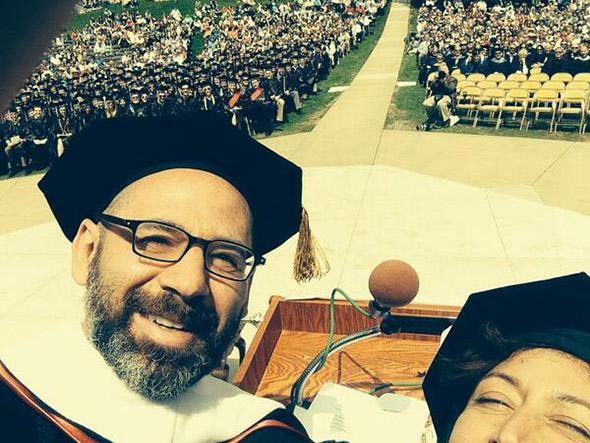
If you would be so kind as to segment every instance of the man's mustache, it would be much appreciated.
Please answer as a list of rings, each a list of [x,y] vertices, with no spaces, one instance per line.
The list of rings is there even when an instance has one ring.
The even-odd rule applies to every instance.
[[[198,335],[207,335],[214,334],[218,327],[219,323],[219,317],[214,309],[202,303],[187,304],[180,296],[170,292],[165,292],[160,295],[155,296],[138,289],[134,289],[128,292],[123,313],[121,320],[127,323],[131,317],[132,314],[136,312],[147,318],[151,316],[161,317],[175,323],[182,324],[184,329]]]

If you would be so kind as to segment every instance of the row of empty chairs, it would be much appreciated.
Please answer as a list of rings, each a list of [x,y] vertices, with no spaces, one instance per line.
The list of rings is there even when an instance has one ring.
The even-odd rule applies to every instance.
[[[524,127],[527,132],[530,126],[544,124],[548,126],[550,132],[557,131],[559,126],[575,126],[580,134],[584,134],[586,129],[587,121],[590,117],[590,109],[587,91],[576,89],[565,89],[561,91],[553,89],[538,89],[531,98],[529,90],[523,88],[507,89],[496,88],[482,89],[475,86],[468,86],[459,94],[456,109],[462,119],[473,119],[473,128],[480,122],[495,122],[495,128],[499,129],[503,124],[517,123],[521,131]]]

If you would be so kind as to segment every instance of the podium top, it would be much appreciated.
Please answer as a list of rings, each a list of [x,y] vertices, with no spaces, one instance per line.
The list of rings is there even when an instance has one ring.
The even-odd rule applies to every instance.
[[[401,318],[408,326],[407,332],[390,336],[378,336],[346,347],[332,355],[322,369],[310,379],[306,397],[312,398],[324,382],[334,382],[367,392],[379,385],[394,382],[421,382],[439,346],[441,328],[457,317],[461,307],[420,304],[412,304],[404,307],[393,309],[392,313]],[[286,404],[293,384],[311,359],[326,346],[329,330],[329,300],[323,299],[288,300],[279,296],[272,296],[270,300],[270,305],[242,364],[232,382],[245,390],[257,395],[272,398]],[[342,337],[379,324],[379,320],[365,317],[346,301],[335,301],[335,340]],[[399,389],[395,391],[423,399],[421,389]],[[368,307],[368,301],[359,301],[361,307]],[[431,333],[422,333],[427,328]]]

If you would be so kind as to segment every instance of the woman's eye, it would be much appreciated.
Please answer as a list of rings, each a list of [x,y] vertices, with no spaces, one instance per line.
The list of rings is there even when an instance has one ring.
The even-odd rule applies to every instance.
[[[508,403],[501,399],[495,397],[485,396],[480,396],[475,399],[475,403],[479,405],[485,405],[499,407],[511,407]]]
[[[580,424],[569,421],[561,420],[555,420],[555,422],[562,426],[570,431],[572,431],[581,436],[583,436],[585,441],[590,441],[590,432],[581,425]]]

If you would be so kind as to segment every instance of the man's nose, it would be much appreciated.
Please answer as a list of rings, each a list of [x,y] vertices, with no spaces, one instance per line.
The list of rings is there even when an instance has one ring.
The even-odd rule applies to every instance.
[[[187,300],[197,296],[210,295],[209,278],[205,265],[204,251],[201,247],[193,246],[186,253],[181,260],[165,268],[159,276],[159,283],[162,289],[174,291]]]

